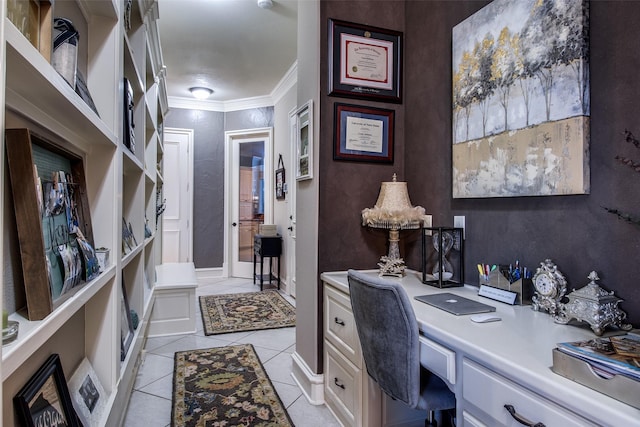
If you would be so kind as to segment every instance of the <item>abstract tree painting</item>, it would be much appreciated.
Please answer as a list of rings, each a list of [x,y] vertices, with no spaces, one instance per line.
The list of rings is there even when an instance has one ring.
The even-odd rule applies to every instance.
[[[580,194],[589,194],[589,5],[588,0],[496,0],[453,28],[452,73],[453,198],[504,197]]]

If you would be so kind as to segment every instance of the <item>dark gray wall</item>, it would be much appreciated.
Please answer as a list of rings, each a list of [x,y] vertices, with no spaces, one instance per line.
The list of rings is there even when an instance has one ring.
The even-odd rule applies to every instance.
[[[224,113],[201,110],[181,109],[177,108],[171,109],[165,121],[167,127],[194,129],[194,173],[193,251],[195,268],[219,268],[223,266],[224,252],[224,183],[225,131],[257,128],[273,126],[273,107],[265,107]]]
[[[619,154],[640,161],[640,150],[625,142],[623,133],[626,128],[639,137],[637,98],[640,88],[637,72],[640,65],[640,29],[636,22],[640,12],[640,2],[591,1],[591,195],[569,196],[453,200],[451,193],[451,31],[454,26],[484,6],[486,1],[407,1],[402,8],[398,2],[364,2],[356,8],[349,8],[341,1],[323,3],[323,26],[329,16],[405,31],[405,76],[404,104],[395,107],[401,132],[396,131],[396,162],[393,168],[388,166],[353,164],[348,167],[331,159],[332,105],[338,99],[323,95],[321,115],[321,168],[320,249],[320,271],[376,267],[377,258],[385,251],[385,234],[359,227],[360,209],[373,205],[381,181],[397,169],[400,177],[408,181],[411,200],[434,215],[434,225],[453,225],[453,215],[465,215],[467,224],[466,259],[467,283],[478,284],[475,263],[508,263],[516,260],[533,269],[545,258],[551,258],[566,275],[570,289],[584,287],[590,270],[596,270],[601,278],[601,285],[626,301],[620,305],[637,327],[640,323],[640,287],[636,284],[640,273],[640,227],[623,222],[602,207],[618,208],[640,217],[640,174],[616,161],[614,157]],[[404,255],[410,268],[420,269],[420,241],[417,233],[402,233]],[[325,62],[321,76],[327,76]]]
[[[193,235],[193,255],[196,268],[221,267],[223,262],[223,245],[224,231],[223,227],[224,207],[224,113],[199,110],[171,109],[165,121],[167,127],[194,129],[194,144]]]

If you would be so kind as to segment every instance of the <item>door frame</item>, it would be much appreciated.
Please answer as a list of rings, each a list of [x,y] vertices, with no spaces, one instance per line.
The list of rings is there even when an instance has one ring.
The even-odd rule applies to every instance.
[[[289,126],[289,139],[290,161],[289,170],[294,172],[290,178],[290,182],[287,186],[288,208],[288,228],[286,249],[287,257],[286,263],[287,269],[288,294],[295,298],[296,294],[296,265],[295,242],[297,234],[296,225],[296,199],[297,181],[295,178],[295,172],[297,169],[297,146],[298,124],[298,113],[299,109],[296,105],[288,114]]]
[[[225,170],[224,195],[224,234],[223,277],[230,277],[233,273],[231,263],[232,243],[231,234],[233,231],[232,222],[239,220],[231,217],[231,180],[236,178],[233,174],[233,145],[236,141],[250,139],[264,139],[264,184],[265,192],[264,219],[265,223],[272,223],[274,216],[274,200],[275,192],[274,188],[273,149],[273,127],[258,128],[229,131],[225,131],[225,162],[224,166]]]
[[[189,262],[193,261],[193,207],[194,203],[193,199],[194,177],[194,129],[185,128],[165,127],[163,137],[163,147],[168,133],[185,136],[187,143],[187,164],[188,170],[185,177],[184,175],[176,177],[163,176],[165,180],[178,180],[182,182],[186,180],[187,189],[189,193],[186,198],[188,211],[187,215],[187,227],[186,234],[188,237],[188,243],[186,247],[187,257]],[[165,221],[166,215],[163,215],[161,221]],[[165,228],[163,225],[162,232],[165,233]]]

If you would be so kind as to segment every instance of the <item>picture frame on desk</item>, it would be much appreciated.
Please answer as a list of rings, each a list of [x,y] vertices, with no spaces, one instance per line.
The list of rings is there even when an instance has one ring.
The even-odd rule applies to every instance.
[[[329,95],[396,103],[402,103],[402,52],[403,36],[402,32],[333,19],[329,19],[328,37],[329,87]]]
[[[364,106],[335,103],[334,108],[334,151],[333,156],[334,160],[364,161],[378,163],[394,163],[394,138],[395,114],[393,110]]]
[[[14,397],[14,404],[18,418],[23,426],[30,427],[48,425],[65,425],[71,427],[78,427],[82,425],[79,421],[70,396],[60,359],[59,354],[52,354],[23,387]],[[52,424],[52,420],[58,423]]]

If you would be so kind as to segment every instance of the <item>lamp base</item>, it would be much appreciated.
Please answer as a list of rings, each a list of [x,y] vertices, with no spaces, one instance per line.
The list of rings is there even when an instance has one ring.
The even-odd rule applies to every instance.
[[[382,256],[378,265],[380,267],[379,274],[380,277],[385,276],[404,277],[406,267],[403,258],[392,258],[388,256]]]

